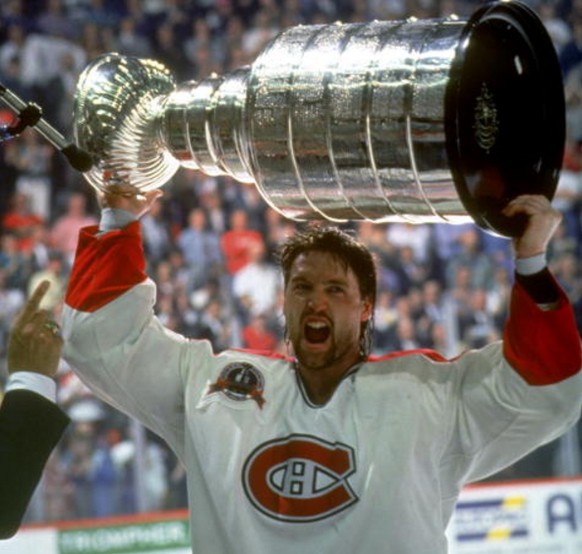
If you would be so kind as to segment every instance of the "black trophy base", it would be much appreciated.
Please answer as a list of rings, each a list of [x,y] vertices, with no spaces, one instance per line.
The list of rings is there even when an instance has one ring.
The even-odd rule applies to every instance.
[[[509,237],[521,236],[526,222],[525,218],[508,218],[501,212],[509,201],[522,194],[542,194],[551,200],[555,192],[562,162],[565,138],[565,110],[562,77],[554,47],[542,23],[533,11],[519,2],[509,1],[485,5],[475,13],[465,26],[450,73],[445,99],[445,123],[448,158],[458,194],[468,212],[480,227],[494,234]]]

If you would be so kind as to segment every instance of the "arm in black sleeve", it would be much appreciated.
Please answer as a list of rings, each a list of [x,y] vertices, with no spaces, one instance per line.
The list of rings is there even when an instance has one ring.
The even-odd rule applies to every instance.
[[[9,538],[15,534],[19,527],[29,502],[40,479],[48,457],[64,432],[69,422],[69,418],[57,405],[38,394],[27,390],[14,390],[7,393],[0,407],[0,539]]]

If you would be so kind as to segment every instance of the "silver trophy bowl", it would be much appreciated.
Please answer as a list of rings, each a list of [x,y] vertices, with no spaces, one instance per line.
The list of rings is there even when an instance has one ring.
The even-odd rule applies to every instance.
[[[468,21],[455,18],[299,26],[285,30],[264,49],[253,64],[223,75],[177,84],[168,70],[155,61],[109,54],[94,61],[81,75],[75,97],[74,122],[76,144],[93,155],[94,168],[84,174],[93,187],[104,191],[109,184],[131,184],[144,191],[163,186],[181,166],[212,175],[227,175],[256,187],[268,205],[290,219],[344,221],[353,220],[462,223],[470,221],[493,233],[509,237],[521,233],[523,221],[505,218],[501,212],[509,200],[523,193],[543,194],[552,199],[561,167],[565,130],[565,112],[561,74],[553,46],[539,18],[524,4],[513,2],[495,2],[478,9]]]

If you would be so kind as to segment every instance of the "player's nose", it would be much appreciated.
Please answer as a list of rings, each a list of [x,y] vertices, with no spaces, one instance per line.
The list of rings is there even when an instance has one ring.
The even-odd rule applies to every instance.
[[[316,289],[314,289],[310,294],[307,303],[308,307],[312,310],[316,312],[326,309],[328,304],[327,301],[327,297],[324,292]]]

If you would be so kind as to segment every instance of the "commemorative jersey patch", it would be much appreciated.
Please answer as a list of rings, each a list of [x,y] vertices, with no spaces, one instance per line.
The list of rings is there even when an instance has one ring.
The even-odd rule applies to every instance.
[[[264,378],[261,372],[250,363],[242,362],[235,362],[225,366],[216,382],[210,386],[208,393],[222,392],[229,398],[236,401],[254,400],[261,409],[265,403],[263,396],[264,384]]]

